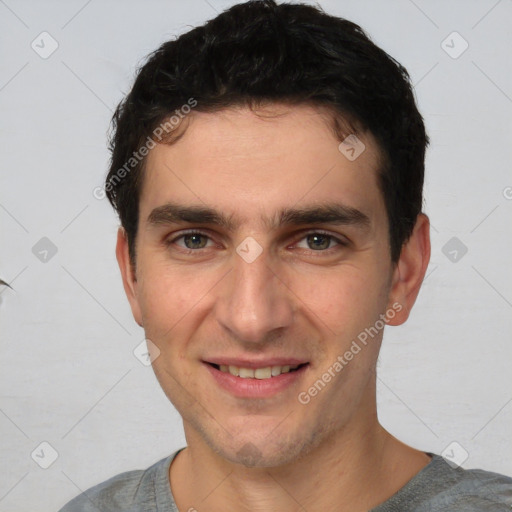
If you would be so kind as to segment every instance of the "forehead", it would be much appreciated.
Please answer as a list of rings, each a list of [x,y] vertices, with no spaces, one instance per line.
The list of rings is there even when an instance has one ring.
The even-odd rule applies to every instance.
[[[340,140],[334,132],[332,120],[325,112],[310,106],[285,106],[275,105],[255,112],[247,108],[231,108],[213,113],[193,112],[183,123],[178,139],[170,144],[157,144],[147,157],[140,207],[141,219],[147,218],[153,208],[169,202],[184,204],[204,204],[234,214],[241,219],[269,216],[277,210],[294,206],[340,202],[350,207],[369,210],[384,208],[377,184],[377,174],[380,158],[379,147],[370,133],[357,134],[358,152],[365,149],[353,160],[353,154],[344,152],[345,146],[340,147]]]

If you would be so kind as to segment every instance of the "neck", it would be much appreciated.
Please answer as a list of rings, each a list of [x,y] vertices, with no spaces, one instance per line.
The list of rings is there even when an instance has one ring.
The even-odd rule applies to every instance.
[[[312,510],[367,511],[388,499],[431,460],[428,456],[399,442],[379,425],[376,414],[370,423],[366,417],[365,429],[347,426],[298,460],[284,466],[267,468],[263,467],[248,467],[225,460],[209,448],[195,431],[187,432],[188,448],[179,453],[171,466],[170,477],[171,487],[179,510],[203,510],[228,512],[280,510],[284,512],[300,510]]]

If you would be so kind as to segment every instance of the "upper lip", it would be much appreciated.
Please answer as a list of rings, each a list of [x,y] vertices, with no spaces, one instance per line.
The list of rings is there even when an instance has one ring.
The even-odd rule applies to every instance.
[[[204,359],[203,361],[211,364],[233,366],[252,369],[269,367],[274,366],[283,366],[288,365],[292,366],[304,364],[308,362],[307,360],[287,357],[275,357],[263,359],[247,358],[221,357],[211,357],[213,358]]]

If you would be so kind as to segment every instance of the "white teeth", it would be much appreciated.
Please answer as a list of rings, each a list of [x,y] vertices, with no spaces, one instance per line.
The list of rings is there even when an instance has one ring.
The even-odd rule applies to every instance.
[[[271,374],[272,376],[276,376],[280,375],[281,371],[281,366],[272,366],[271,369]]]
[[[254,377],[257,379],[264,379],[271,378],[271,367],[267,367],[263,368],[259,368],[254,371]]]
[[[219,365],[220,372],[229,373],[234,376],[242,378],[254,378],[262,380],[281,375],[283,373],[287,373],[291,370],[297,369],[299,365],[289,365],[265,367],[255,369],[239,367],[231,365]]]

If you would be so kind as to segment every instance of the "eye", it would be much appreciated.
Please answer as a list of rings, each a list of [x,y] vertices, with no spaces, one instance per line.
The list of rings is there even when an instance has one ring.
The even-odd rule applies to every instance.
[[[296,246],[302,249],[310,250],[318,252],[322,252],[332,248],[336,246],[343,246],[347,245],[346,243],[332,235],[326,233],[320,232],[312,232],[303,237]]]
[[[203,249],[209,247],[213,244],[209,236],[201,232],[193,231],[184,233],[172,239],[167,242],[169,244],[175,244],[182,248],[186,250],[192,250]]]

